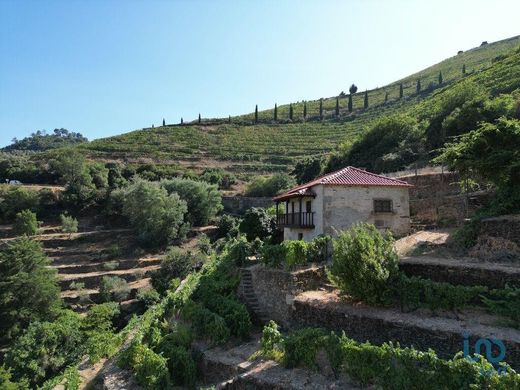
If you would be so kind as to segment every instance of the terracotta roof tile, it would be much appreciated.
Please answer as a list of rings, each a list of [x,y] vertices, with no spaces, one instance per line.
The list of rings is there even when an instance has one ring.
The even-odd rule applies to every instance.
[[[309,182],[293,188],[273,198],[273,200],[281,200],[300,195],[306,195],[310,192],[310,188],[316,185],[331,185],[354,186],[376,186],[399,187],[411,187],[413,186],[404,181],[387,177],[373,173],[354,167],[349,166],[339,170],[319,177]]]

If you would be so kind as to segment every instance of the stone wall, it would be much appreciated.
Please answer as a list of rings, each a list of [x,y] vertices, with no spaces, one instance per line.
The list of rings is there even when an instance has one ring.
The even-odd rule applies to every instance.
[[[481,224],[480,235],[485,235],[493,237],[499,237],[513,242],[518,245],[520,245],[520,215],[505,215],[502,216],[484,219]]]
[[[327,280],[324,267],[313,266],[302,270],[291,272],[275,268],[267,267],[262,264],[258,264],[249,268],[252,278],[252,283],[254,292],[257,298],[260,310],[267,314],[272,319],[284,327],[289,327],[293,301],[295,296],[305,291],[318,289],[326,284]],[[242,286],[240,286],[238,291],[242,291]]]
[[[477,210],[488,202],[491,195],[490,191],[481,191],[469,193],[464,193],[461,188],[459,173],[451,172],[444,172],[400,177],[398,178],[415,186],[410,189],[410,215],[413,222],[421,224],[450,225],[459,225],[467,218],[473,215]]]
[[[225,211],[229,213],[236,214],[243,214],[249,209],[253,207],[260,207],[265,208],[269,207],[273,205],[272,199],[268,197],[253,197],[234,196],[230,197],[222,197],[222,203]]]

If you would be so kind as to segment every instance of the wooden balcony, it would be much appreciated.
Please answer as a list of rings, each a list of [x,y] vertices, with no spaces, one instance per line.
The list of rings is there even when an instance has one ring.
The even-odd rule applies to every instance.
[[[314,212],[300,212],[302,213],[295,212],[297,213],[279,214],[277,217],[277,226],[280,228],[288,227],[295,228],[314,228]]]

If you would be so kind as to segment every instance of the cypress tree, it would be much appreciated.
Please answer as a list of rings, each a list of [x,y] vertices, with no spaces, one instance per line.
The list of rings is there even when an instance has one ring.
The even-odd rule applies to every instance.
[[[465,75],[466,73],[466,66],[464,63],[462,66],[462,75]]]
[[[352,95],[352,93],[349,94],[348,107],[348,111],[351,112],[352,112],[353,108]]]
[[[258,105],[256,105],[255,108],[255,115],[254,117],[255,123],[258,123]]]
[[[163,117],[162,126],[165,126],[165,120]]]
[[[198,122],[200,125],[201,121],[201,115],[199,112],[198,118]]]
[[[306,101],[304,101],[303,114],[303,118],[306,119],[307,115],[307,106]]]
[[[183,125],[183,119],[181,116],[180,124]]]
[[[369,107],[368,94],[367,90],[366,89],[364,96],[364,109],[367,109]]]
[[[152,130],[154,128],[154,124],[152,124]]]
[[[401,82],[399,92],[399,98],[402,99],[404,94],[403,88],[403,84]]]
[[[231,123],[231,117],[229,114],[228,119],[228,123]]]
[[[417,81],[416,90],[416,91],[418,94],[421,90],[421,82],[419,78]]]
[[[339,117],[339,97],[337,97],[336,100],[335,115],[337,117]]]
[[[274,113],[274,121],[277,121],[278,117],[277,119],[278,116],[277,111],[277,105],[275,102]]]
[[[385,94],[385,98],[384,102],[387,103],[388,102],[389,94],[386,90]]]
[[[443,78],[441,70],[439,73],[438,80],[439,85],[442,85],[443,81]]]
[[[324,99],[320,98],[319,107],[319,112],[320,120],[323,120],[323,100]]]
[[[292,103],[290,103],[289,110],[289,118],[292,122],[293,118],[293,108]]]

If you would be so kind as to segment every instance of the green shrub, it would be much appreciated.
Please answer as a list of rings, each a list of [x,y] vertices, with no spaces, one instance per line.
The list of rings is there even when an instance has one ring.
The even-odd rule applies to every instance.
[[[50,321],[54,319],[61,305],[56,275],[56,271],[48,268],[50,260],[45,254],[40,244],[26,237],[22,237],[8,242],[0,250],[0,300],[0,342],[5,343],[15,338],[33,321]]]
[[[67,233],[70,235],[69,236],[78,231],[78,221],[73,217],[65,214],[61,214],[60,216],[60,220],[62,227],[61,229],[63,233]]]
[[[14,220],[16,214],[24,210],[29,210],[37,213],[39,205],[38,193],[27,189],[27,188],[12,186],[2,186],[0,189],[0,193],[2,200],[0,203],[0,215],[4,222],[4,223],[8,223]]]
[[[330,247],[332,240],[331,236],[325,235],[320,235],[315,238],[309,243],[307,248],[308,260],[310,262],[317,262],[319,263],[328,261],[329,257],[332,253]]]
[[[268,237],[274,232],[275,226],[274,217],[268,214],[266,210],[261,208],[251,208],[245,213],[244,217],[239,226],[239,230],[246,235],[248,241],[253,241],[257,237],[264,241]]]
[[[119,363],[124,368],[130,368],[135,372],[135,376],[138,383],[148,390],[160,390],[168,388],[170,387],[169,374],[167,364],[167,359],[156,353],[149,348],[141,344],[134,342],[122,355]]]
[[[232,335],[244,338],[248,336],[252,326],[249,314],[245,306],[237,301],[209,291],[206,295],[202,297],[202,301],[205,307],[223,318]]]
[[[21,390],[28,389],[28,387],[25,383],[25,385],[18,383],[12,381],[12,377],[11,370],[7,367],[4,365],[0,365],[0,388],[4,390]]]
[[[278,173],[269,177],[259,176],[255,176],[253,180],[249,183],[246,189],[246,196],[257,197],[269,197],[274,196],[279,193],[292,187],[296,184],[295,180],[290,176],[284,173]]]
[[[149,289],[140,289],[137,294],[137,300],[146,308],[147,308],[159,302],[161,298],[160,294],[153,288]]]
[[[305,241],[299,240],[291,240],[285,241],[282,244],[286,249],[285,265],[287,269],[292,269],[299,265],[304,265],[307,263],[308,255],[308,245]]]
[[[113,261],[108,261],[103,263],[103,269],[108,271],[112,271],[118,268],[120,264],[119,261],[115,260],[111,260]]]
[[[177,247],[169,247],[166,252],[164,259],[162,260],[160,268],[152,272],[151,281],[153,286],[160,294],[164,294],[169,289],[171,280],[175,278],[184,279],[192,269],[194,265],[197,261],[197,257],[192,252],[183,250]]]
[[[29,210],[24,210],[16,214],[15,220],[13,224],[13,232],[17,235],[25,235],[30,236],[35,235],[38,231],[38,224],[37,217],[35,213]]]
[[[123,279],[119,277],[115,276],[112,277],[108,276],[103,276],[99,286],[99,292],[102,302],[108,302],[112,301],[119,302],[126,300],[130,294],[130,288],[127,282]]]
[[[208,255],[211,253],[212,249],[211,241],[207,235],[203,233],[202,233],[197,236],[197,246],[201,253]]]
[[[344,293],[369,303],[379,303],[383,301],[388,293],[392,280],[396,277],[398,270],[398,258],[393,246],[393,241],[390,235],[383,235],[371,224],[359,224],[348,230],[341,232],[333,242],[333,261],[328,273],[331,282]]]
[[[17,380],[24,379],[31,383],[33,387],[58,374],[66,367],[77,363],[85,352],[84,335],[80,328],[81,320],[79,315],[70,311],[63,311],[59,317],[53,322],[32,322],[27,331],[14,342],[6,357],[6,362],[13,370],[13,375]]]
[[[217,186],[195,180],[176,178],[174,179],[161,181],[161,186],[167,190],[169,194],[177,193],[182,200],[186,202],[188,212],[186,216],[187,220],[193,225],[198,226],[203,226],[208,224],[223,208],[222,203],[221,194]]]
[[[167,364],[170,374],[171,382],[175,385],[182,386],[193,387],[196,377],[196,366],[191,354],[185,345],[180,345],[179,341],[184,343],[188,340],[182,340],[182,336],[177,335],[176,337],[164,337],[158,345],[157,350],[161,355],[167,359]]]
[[[191,322],[191,324],[197,336],[208,340],[215,344],[220,344],[226,342],[230,337],[230,330],[227,326],[225,320],[220,316],[214,313],[208,309],[198,304],[192,303],[186,307],[183,313]]]
[[[180,323],[176,323],[174,329],[169,333],[163,337],[158,345],[157,350],[160,351],[163,349],[164,345],[168,345],[172,346],[181,347],[188,349],[190,348],[194,338],[191,330],[189,326]]]
[[[251,245],[244,236],[240,236],[239,238],[230,240],[226,245],[225,249],[227,250],[227,258],[234,264],[238,266],[244,265],[246,263],[247,259],[252,253]]]
[[[492,313],[504,316],[510,319],[514,327],[520,327],[520,288],[514,288],[506,285],[506,288],[497,290],[492,290],[482,298],[484,306]]]
[[[282,245],[276,245],[264,244],[261,250],[261,254],[262,262],[268,266],[277,267],[284,263],[286,258],[287,250],[286,246]]]
[[[228,214],[223,214],[220,218],[217,225],[217,231],[218,237],[227,237],[225,236],[236,237],[238,234],[238,228],[239,222],[238,218],[232,216]]]

